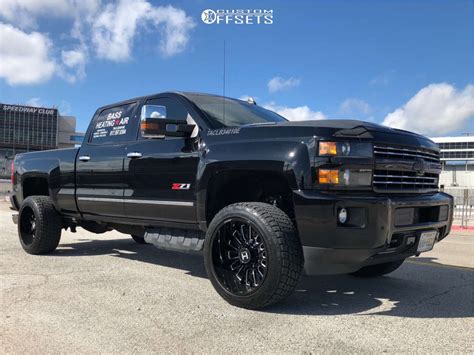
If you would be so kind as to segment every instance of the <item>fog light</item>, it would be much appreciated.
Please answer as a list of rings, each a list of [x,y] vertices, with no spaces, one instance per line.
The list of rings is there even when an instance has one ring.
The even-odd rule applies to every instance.
[[[319,172],[319,184],[338,184],[339,182],[339,170],[320,169]]]
[[[347,221],[348,215],[347,210],[345,208],[341,208],[338,214],[338,219],[341,224],[343,224]]]

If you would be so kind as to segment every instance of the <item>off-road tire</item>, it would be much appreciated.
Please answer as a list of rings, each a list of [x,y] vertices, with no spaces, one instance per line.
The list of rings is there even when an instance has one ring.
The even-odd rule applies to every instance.
[[[364,267],[353,273],[350,274],[357,277],[367,278],[378,277],[391,273],[400,267],[404,263],[404,259],[391,262],[380,264],[372,265]]]
[[[19,211],[18,226],[18,232],[21,245],[26,252],[30,254],[45,254],[53,252],[57,247],[59,243],[61,235],[62,225],[61,217],[56,210],[51,200],[48,196],[30,196],[24,200]],[[34,234],[28,227],[31,222],[31,215],[34,215]],[[28,229],[30,233],[26,233]]]
[[[144,236],[135,235],[131,235],[132,239],[138,244],[149,244],[145,241]]]
[[[291,219],[280,209],[270,204],[255,202],[244,202],[230,205],[224,208],[216,214],[209,226],[204,245],[204,258],[206,270],[212,284],[216,290],[226,301],[235,306],[250,309],[257,309],[269,306],[283,300],[293,292],[299,281],[303,266],[303,256],[301,244],[295,227]],[[238,295],[229,291],[219,280],[216,274],[212,254],[212,244],[220,226],[234,218],[249,221],[260,233],[266,245],[267,263],[266,277],[254,292],[248,295]]]

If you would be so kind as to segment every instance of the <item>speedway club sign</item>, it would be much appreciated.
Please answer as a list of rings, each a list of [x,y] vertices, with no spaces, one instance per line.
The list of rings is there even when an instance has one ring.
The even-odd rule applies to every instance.
[[[0,104],[1,111],[6,112],[20,113],[33,114],[38,114],[53,115],[57,114],[57,109],[42,108],[38,107],[24,106],[5,104]]]

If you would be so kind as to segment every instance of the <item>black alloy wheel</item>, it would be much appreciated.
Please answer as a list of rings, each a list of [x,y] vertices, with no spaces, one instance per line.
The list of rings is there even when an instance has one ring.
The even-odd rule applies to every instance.
[[[238,218],[232,218],[223,223],[216,232],[212,245],[212,261],[216,275],[220,283],[229,291],[234,294],[243,295],[247,295],[253,292],[261,286],[265,279],[267,271],[267,256],[265,243],[260,233],[255,226],[251,222]]]
[[[22,241],[25,245],[30,246],[33,242],[35,237],[36,231],[36,219],[35,215],[33,211],[29,206],[25,206],[21,214],[19,223],[20,231],[20,236]]]

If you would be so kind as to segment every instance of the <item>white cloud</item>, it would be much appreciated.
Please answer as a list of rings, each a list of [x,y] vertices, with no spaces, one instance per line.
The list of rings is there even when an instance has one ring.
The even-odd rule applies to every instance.
[[[134,39],[141,33],[152,34],[157,32],[156,39],[146,43],[158,43],[161,54],[165,57],[172,56],[183,51],[189,42],[191,29],[197,24],[183,10],[170,6],[153,6],[148,0],[121,0],[117,1],[87,0],[1,0],[0,17],[13,25],[2,24],[1,37],[1,56],[0,77],[5,78],[8,84],[12,85],[41,83],[48,80],[55,74],[72,83],[86,76],[86,64],[94,53],[101,58],[121,62],[131,58]],[[70,32],[65,31],[56,43],[64,43],[69,40],[65,46],[54,47],[48,35],[38,32],[26,33],[39,25],[37,21],[41,16],[50,20],[55,17],[65,19],[71,23]],[[11,42],[12,37],[21,37],[19,42]],[[4,43],[9,43],[8,48]]]
[[[43,105],[40,98],[38,97],[34,97],[30,99],[26,102],[26,104],[27,106],[40,107]]]
[[[33,28],[37,26],[36,20],[36,16],[60,17],[72,15],[74,9],[73,6],[76,1],[70,0],[40,0],[42,1],[34,0],[2,0],[2,5],[0,8],[0,17],[2,17],[6,20],[13,23],[20,28]]]
[[[294,87],[299,86],[301,82],[301,80],[297,78],[290,77],[288,80],[278,76],[273,78],[269,81],[267,85],[269,90],[269,92],[273,93],[279,91],[288,89]]]
[[[195,25],[194,21],[182,10],[171,6],[161,7],[163,6],[155,7],[145,0],[120,0],[117,4],[110,3],[106,6],[98,17],[94,20],[92,32],[92,38],[98,57],[116,61],[127,61],[131,56],[131,50],[133,45],[133,41],[137,34],[139,28],[157,27],[161,28],[160,50],[166,56],[170,56],[183,51],[189,40],[189,32]]]
[[[365,115],[369,114],[372,110],[369,104],[366,102],[362,100],[354,98],[349,98],[342,102],[339,108],[339,112],[342,114],[359,114],[361,113]]]
[[[46,35],[36,32],[26,33],[10,25],[6,24],[0,22],[0,78],[4,78],[9,85],[34,84],[38,84],[49,80],[53,75],[56,69],[56,64],[51,55],[51,51],[52,43]]]
[[[328,119],[321,111],[313,111],[307,106],[292,107],[282,106],[277,105],[274,103],[269,103],[262,106],[268,109],[276,112],[290,121],[300,121],[313,120],[317,120]]]
[[[87,58],[86,50],[83,48],[77,48],[73,50],[62,51],[61,54],[63,64],[69,69],[73,70],[73,74],[65,71],[61,72],[63,77],[70,82],[74,82],[79,79],[83,79],[85,76],[85,66]]]
[[[383,122],[384,125],[413,131],[426,134],[443,134],[461,129],[470,121],[474,118],[474,85],[468,85],[462,90],[458,90],[452,85],[445,83],[438,83],[436,84],[431,84],[423,88],[404,105],[386,116]]]

